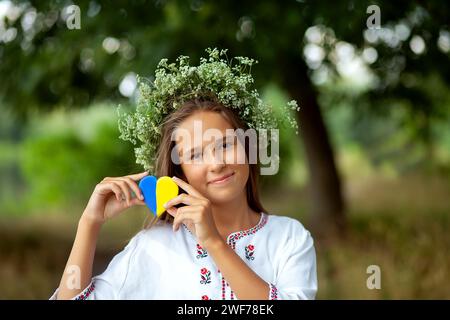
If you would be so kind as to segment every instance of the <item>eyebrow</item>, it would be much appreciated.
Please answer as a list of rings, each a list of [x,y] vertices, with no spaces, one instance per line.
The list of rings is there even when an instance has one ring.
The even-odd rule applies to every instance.
[[[230,139],[233,143],[235,141],[236,137],[235,135],[229,135],[221,138],[214,142],[217,143],[219,143],[225,141],[230,141]],[[192,154],[192,152],[198,150],[198,149],[202,149],[204,147],[194,147],[189,150],[189,154]],[[183,150],[180,149],[178,153],[179,156],[182,156],[184,154]]]

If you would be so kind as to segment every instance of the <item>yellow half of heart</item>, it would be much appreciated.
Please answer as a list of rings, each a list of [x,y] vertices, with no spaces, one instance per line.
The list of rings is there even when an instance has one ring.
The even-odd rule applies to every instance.
[[[157,180],[156,191],[157,217],[158,217],[166,210],[163,206],[166,202],[174,198],[178,195],[179,190],[178,186],[171,178],[167,176],[163,176]]]

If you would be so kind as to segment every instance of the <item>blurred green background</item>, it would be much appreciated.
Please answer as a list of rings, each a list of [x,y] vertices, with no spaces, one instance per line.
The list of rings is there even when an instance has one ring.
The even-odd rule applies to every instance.
[[[106,176],[119,176],[142,171],[135,163],[133,145],[118,139],[116,108],[118,104],[131,109],[137,99],[136,75],[152,79],[157,62],[163,57],[173,61],[179,54],[188,55],[196,65],[207,47],[229,48],[228,56],[251,56],[260,62],[251,70],[261,95],[276,107],[292,99],[299,101],[299,136],[287,129],[281,129],[280,170],[277,175],[263,177],[261,182],[262,202],[268,212],[297,218],[313,233],[318,257],[319,284],[318,299],[450,299],[450,63],[450,35],[448,7],[441,1],[333,1],[247,1],[243,2],[194,0],[190,1],[18,1],[0,0],[0,299],[47,299],[58,285],[73,242],[78,220],[95,185]],[[145,207],[131,210],[104,226],[98,245],[94,273],[100,273],[110,260],[141,227],[147,213]],[[366,283],[369,265],[378,265],[381,271],[381,289],[368,289]],[[78,5],[80,28],[71,29],[67,22],[73,17],[70,5]],[[372,29],[375,11],[368,11],[369,5],[378,5],[380,16],[378,28]]]

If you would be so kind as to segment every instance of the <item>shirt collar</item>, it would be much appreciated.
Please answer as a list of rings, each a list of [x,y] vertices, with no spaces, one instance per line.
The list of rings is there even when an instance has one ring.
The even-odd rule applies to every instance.
[[[254,226],[248,229],[239,231],[233,232],[227,236],[227,243],[229,244],[233,242],[235,242],[245,236],[249,235],[254,234],[259,230],[266,224],[268,220],[268,216],[265,212],[261,212],[261,214],[259,222]],[[185,229],[194,237],[194,236],[190,230],[189,230],[185,224],[182,224]]]

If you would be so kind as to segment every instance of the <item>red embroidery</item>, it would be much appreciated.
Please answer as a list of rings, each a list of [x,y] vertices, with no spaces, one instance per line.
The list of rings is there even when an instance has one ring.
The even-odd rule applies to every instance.
[[[203,284],[207,284],[211,282],[211,280],[210,276],[211,272],[205,268],[202,268],[201,271],[201,278],[200,283]]]
[[[236,241],[240,239],[245,236],[250,235],[255,233],[260,229],[267,223],[268,219],[267,215],[265,213],[261,213],[261,219],[259,223],[254,227],[250,229],[234,233],[229,236],[228,243],[232,248],[234,251]]]
[[[207,251],[204,249],[198,244],[197,245],[197,254],[196,258],[198,259],[203,258],[208,256]]]
[[[251,228],[246,230],[240,231],[230,234],[227,240],[227,243],[234,251],[236,246],[236,241],[240,239],[245,236],[249,235],[254,234],[266,224],[268,220],[268,215],[263,212],[261,214],[260,222],[255,226]],[[201,277],[200,284],[206,284],[211,283],[211,272],[205,268],[201,268]],[[251,244],[245,247],[246,258],[249,260],[254,260],[254,251],[255,247]],[[209,256],[206,250],[204,250],[197,242],[196,249],[196,258],[198,259]],[[222,287],[221,289],[222,299],[225,300],[226,287],[230,287],[228,283],[226,283],[225,278],[221,274],[221,279]],[[230,299],[234,301],[235,295],[232,289],[230,292]],[[205,295],[201,297],[203,300],[210,300],[209,297]],[[182,224],[185,229],[194,236],[190,230],[183,224]],[[216,272],[220,273],[219,268]],[[275,292],[275,298],[276,296],[276,290]],[[209,299],[203,299],[204,298],[208,298]]]
[[[226,291],[225,286],[227,287],[230,285],[224,280],[226,279],[222,276],[221,280],[222,282],[222,300],[226,300],[225,295],[226,297],[225,293]],[[234,293],[231,289],[230,298],[232,300],[234,300]]]
[[[278,290],[275,285],[274,285],[271,283],[269,283],[270,290],[269,297],[270,300],[278,300]]]
[[[76,300],[86,300],[88,298],[95,288],[95,286],[93,282],[91,282],[91,283],[88,288],[87,288],[79,295],[74,299]]]
[[[225,280],[223,276],[222,275],[222,280],[221,278],[222,284],[222,300],[225,300]]]
[[[246,259],[249,260],[254,260],[255,257],[253,256],[254,254],[254,246],[250,244],[251,245],[249,245],[245,247],[245,251]]]
[[[268,219],[267,215],[262,212],[260,222],[256,226],[249,229],[237,232],[230,235],[228,239],[227,243],[234,251],[236,246],[236,241],[247,235],[255,234],[259,230],[267,223]],[[247,251],[248,249],[248,259],[252,260],[254,259],[253,255],[254,245],[250,245],[245,248],[246,250],[246,258],[247,256]],[[222,299],[225,300],[225,282],[222,276]],[[234,301],[234,293],[231,289],[230,295],[230,299]]]

